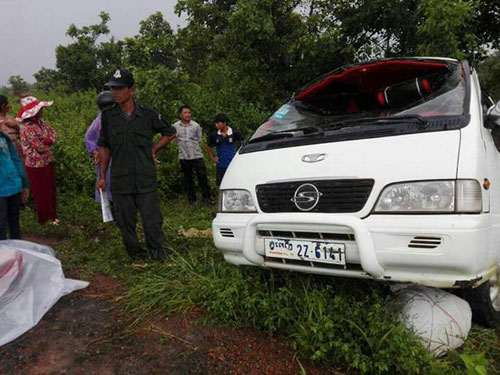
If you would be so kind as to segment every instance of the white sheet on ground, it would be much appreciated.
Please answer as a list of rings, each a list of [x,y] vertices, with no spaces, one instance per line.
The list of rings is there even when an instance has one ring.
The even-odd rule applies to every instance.
[[[414,285],[406,285],[399,284],[391,286],[393,297],[389,304],[392,309],[397,309],[399,319],[411,330],[422,339],[424,345],[436,356],[441,356],[449,350],[458,348],[464,343],[471,328],[472,320],[472,312],[468,302],[452,294],[440,289]]]
[[[74,291],[88,286],[88,282],[66,279],[63,273],[60,261],[56,259],[54,251],[49,247],[25,241],[15,240],[0,241],[0,346],[12,341],[36,325],[44,315],[61,297]]]

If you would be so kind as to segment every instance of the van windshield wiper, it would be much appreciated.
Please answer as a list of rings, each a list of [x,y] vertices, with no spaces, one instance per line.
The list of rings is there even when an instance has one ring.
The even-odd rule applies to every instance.
[[[416,123],[420,125],[426,125],[428,121],[422,116],[418,114],[411,114],[407,115],[384,117],[373,117],[357,118],[334,122],[328,124],[324,129],[338,129],[342,128],[347,127],[353,124],[364,124],[368,123],[377,124],[383,124],[400,123],[409,122]]]
[[[314,135],[318,135],[323,136],[324,132],[322,128],[314,126],[305,126],[307,127],[302,127],[291,129],[289,129],[273,132],[251,140],[247,144],[255,143],[263,141],[286,138],[290,138],[295,136],[294,132],[295,133],[301,131],[303,136]]]

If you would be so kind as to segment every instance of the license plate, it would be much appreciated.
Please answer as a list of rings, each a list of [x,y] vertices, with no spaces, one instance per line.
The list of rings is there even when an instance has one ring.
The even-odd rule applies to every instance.
[[[345,254],[345,245],[346,244],[326,241],[311,241],[271,238],[266,238],[264,241],[266,256],[271,257],[293,259],[308,261],[328,263],[342,265],[346,265]]]

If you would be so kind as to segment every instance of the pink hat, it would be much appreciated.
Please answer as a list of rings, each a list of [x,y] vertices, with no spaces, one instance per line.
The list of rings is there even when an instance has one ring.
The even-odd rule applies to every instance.
[[[53,101],[39,101],[36,97],[28,96],[20,100],[21,107],[17,115],[16,120],[21,121],[34,116],[44,107],[52,106]]]

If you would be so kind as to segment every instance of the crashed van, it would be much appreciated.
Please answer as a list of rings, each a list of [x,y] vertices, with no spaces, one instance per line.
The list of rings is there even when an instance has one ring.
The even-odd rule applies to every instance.
[[[380,60],[341,67],[323,75],[299,90],[267,119],[240,149],[228,169],[220,187],[219,211],[213,222],[213,241],[228,263],[334,276],[371,279],[389,282],[414,283],[433,287],[462,289],[461,293],[469,300],[476,320],[491,327],[500,323],[500,153],[495,144],[495,128],[500,125],[500,109],[480,86],[476,71],[465,61],[440,58],[402,58]]]

